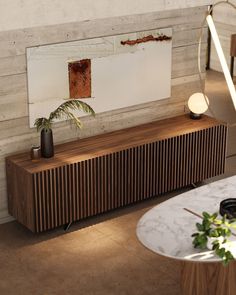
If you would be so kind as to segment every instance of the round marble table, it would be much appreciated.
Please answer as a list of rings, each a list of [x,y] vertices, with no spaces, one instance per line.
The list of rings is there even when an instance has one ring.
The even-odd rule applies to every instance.
[[[199,214],[205,211],[212,213],[219,211],[219,204],[221,200],[228,198],[236,198],[236,175],[228,178],[197,188],[172,198],[156,206],[146,213],[139,221],[137,227],[137,236],[141,243],[149,249],[158,254],[173,259],[177,259],[182,261],[182,294],[217,295],[221,295],[236,294],[236,266],[235,262],[230,263],[227,267],[224,267],[219,259],[215,257],[212,251],[195,249],[192,244],[192,239],[191,234],[196,231],[195,223],[201,220],[183,209],[187,208]],[[236,246],[231,249],[236,257]]]

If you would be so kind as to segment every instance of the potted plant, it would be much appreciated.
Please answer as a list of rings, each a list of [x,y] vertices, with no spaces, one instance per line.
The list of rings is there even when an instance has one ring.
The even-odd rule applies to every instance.
[[[51,112],[48,118],[44,117],[38,118],[35,121],[34,126],[38,129],[36,130],[41,132],[41,153],[42,157],[49,158],[53,156],[54,154],[53,136],[52,129],[52,125],[55,120],[64,118],[67,120],[72,120],[76,127],[81,128],[82,126],[81,122],[79,118],[73,114],[73,111],[78,110],[85,112],[85,113],[95,115],[94,110],[86,103],[76,99],[70,99],[61,104],[58,108]]]
[[[231,251],[234,250],[234,246],[228,238],[232,235],[236,236],[231,229],[236,229],[235,219],[227,220],[226,215],[222,218],[218,220],[218,213],[210,214],[207,212],[202,212],[202,223],[196,223],[196,227],[198,232],[192,234],[193,240],[193,244],[195,248],[205,249],[207,248],[214,251],[217,256],[222,259],[223,264],[226,265],[232,260],[236,259]]]

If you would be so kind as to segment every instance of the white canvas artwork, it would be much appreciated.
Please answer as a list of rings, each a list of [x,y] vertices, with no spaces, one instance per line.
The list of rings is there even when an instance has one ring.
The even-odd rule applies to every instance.
[[[103,112],[167,98],[171,96],[171,87],[172,29],[166,28],[127,34],[63,43],[44,46],[33,47],[27,49],[27,62],[28,84],[29,107],[30,127],[33,127],[35,119],[39,117],[46,116],[63,102],[69,95],[68,63],[87,59],[91,59],[91,98],[80,98],[91,105],[97,114]],[[126,44],[122,46],[121,41],[136,40],[151,35],[155,37],[162,35],[170,37],[170,40],[142,42],[134,45]]]

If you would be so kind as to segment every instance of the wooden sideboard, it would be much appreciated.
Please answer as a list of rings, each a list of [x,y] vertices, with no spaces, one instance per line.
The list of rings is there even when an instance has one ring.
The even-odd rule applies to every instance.
[[[42,232],[75,221],[165,193],[203,180],[223,173],[225,165],[227,129],[225,124],[207,116],[203,116],[201,120],[192,120],[186,115],[180,116],[112,132],[59,145],[55,147],[55,157],[48,159],[42,158],[36,161],[31,161],[29,152],[11,156],[6,159],[7,183],[8,191],[9,213],[33,232]]]

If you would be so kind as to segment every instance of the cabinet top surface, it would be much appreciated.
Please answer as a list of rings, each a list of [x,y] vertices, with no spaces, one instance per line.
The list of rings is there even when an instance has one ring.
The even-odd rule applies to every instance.
[[[149,143],[162,140],[180,135],[186,134],[213,127],[222,124],[221,122],[207,116],[203,116],[200,120],[191,120],[188,115],[181,115],[181,116],[170,118],[116,131],[111,132],[73,141],[55,146],[55,154],[53,158],[42,158],[32,161],[30,158],[30,152],[26,152],[8,157],[7,160],[26,170],[30,173],[36,173],[41,171],[79,162],[127,149]]]

